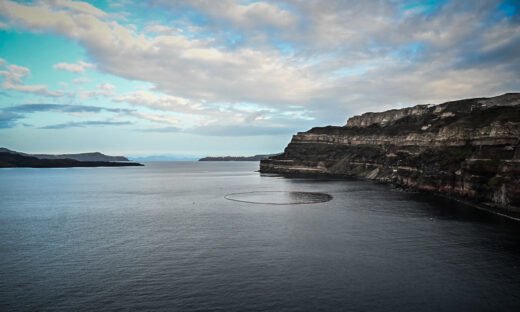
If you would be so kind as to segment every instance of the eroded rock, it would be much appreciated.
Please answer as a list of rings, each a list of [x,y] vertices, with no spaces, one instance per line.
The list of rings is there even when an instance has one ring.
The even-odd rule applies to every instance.
[[[438,105],[418,105],[414,107],[377,113],[368,113],[350,118],[344,127],[319,127],[295,134],[283,154],[261,161],[260,171],[273,173],[348,176],[370,179],[462,198],[520,213],[520,93],[510,93],[496,97],[459,100]]]

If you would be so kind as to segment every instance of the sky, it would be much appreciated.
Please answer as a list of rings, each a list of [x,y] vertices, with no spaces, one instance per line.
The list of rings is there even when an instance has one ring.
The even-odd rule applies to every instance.
[[[208,0],[94,1],[84,2],[67,0],[19,1],[0,0],[0,146],[29,153],[65,153],[99,151],[109,154],[138,155],[176,154],[181,155],[249,155],[281,152],[295,133],[317,126],[344,125],[349,117],[370,111],[381,111],[421,104],[433,104],[464,98],[493,96],[520,91],[520,1],[454,0],[403,1],[391,0],[291,0],[269,1]]]

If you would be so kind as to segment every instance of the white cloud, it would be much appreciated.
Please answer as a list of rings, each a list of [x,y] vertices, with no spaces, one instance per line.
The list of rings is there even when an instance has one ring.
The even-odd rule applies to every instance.
[[[97,90],[92,90],[84,91],[79,93],[79,97],[83,99],[86,99],[99,96],[104,96],[108,97],[113,95],[113,91],[116,87],[113,85],[109,83],[102,83],[104,84],[99,84],[95,86],[99,89]]]
[[[53,65],[54,70],[55,69],[60,69],[72,72],[78,73],[82,73],[84,72],[86,68],[93,68],[97,67],[93,64],[82,61],[78,61],[77,63],[67,63],[63,62]]]
[[[145,27],[145,31],[149,33],[167,35],[175,35],[183,32],[183,30],[179,28],[172,27],[161,25],[148,25]]]
[[[1,85],[2,88],[8,90],[15,90],[21,92],[33,93],[36,94],[53,97],[60,97],[64,95],[64,92],[58,91],[49,91],[46,85],[24,85],[23,81],[30,73],[29,68],[12,64],[8,66],[6,61],[0,58],[0,67],[4,67],[7,69],[0,71],[0,75],[5,79]]]
[[[0,14],[25,27],[36,30],[51,29],[61,34],[80,40],[101,69],[128,79],[147,81],[155,84],[159,91],[172,95],[200,100],[232,102],[239,101],[266,101],[277,102],[282,101],[301,102],[312,94],[318,84],[311,76],[306,69],[295,66],[288,60],[281,58],[277,51],[256,51],[252,49],[225,50],[211,47],[211,41],[191,40],[182,36],[160,36],[152,38],[137,34],[115,22],[104,22],[95,17],[56,10],[43,6],[24,5],[8,1],[0,3]]]
[[[38,4],[21,4],[9,1],[0,2],[0,15],[10,24],[36,31],[51,31],[77,40],[100,70],[132,80],[147,82],[154,86],[153,90],[167,95],[160,97],[150,92],[141,91],[115,97],[114,101],[149,107],[154,109],[200,115],[203,122],[264,122],[274,114],[254,113],[248,117],[246,111],[218,109],[243,102],[254,103],[262,110],[275,109],[278,115],[293,111],[290,106],[298,104],[306,113],[306,118],[316,118],[316,123],[344,121],[349,114],[392,107],[399,103],[408,105],[423,102],[437,102],[464,97],[483,96],[517,90],[520,83],[520,55],[516,52],[520,47],[518,19],[506,18],[490,24],[496,1],[448,1],[429,14],[401,12],[402,3],[395,1],[313,1],[288,0],[275,2],[209,1],[196,0],[171,2],[159,1],[163,6],[179,8],[183,6],[195,7],[208,19],[203,40],[188,34],[189,25],[180,33],[170,25],[151,24],[142,32],[108,19],[112,16],[87,14],[82,11]],[[229,32],[244,36],[243,44],[227,47],[224,38]],[[274,46],[280,43],[296,51],[286,57]],[[333,75],[339,71],[356,74]],[[148,37],[151,32],[159,36]],[[97,93],[87,93],[87,97]]]
[[[79,13],[83,13],[88,14],[99,17],[103,17],[107,15],[106,13],[101,10],[98,9],[90,4],[86,2],[79,1],[61,0],[52,0],[48,2],[55,7],[67,8],[71,10],[75,11]]]
[[[191,113],[201,113],[204,108],[199,104],[195,104],[184,98],[173,96],[164,96],[160,97],[147,91],[137,91],[128,94],[119,96],[112,98],[112,101],[119,102],[125,102],[133,105],[146,107],[158,110]]]
[[[265,2],[255,2],[248,4],[243,4],[238,1],[234,1],[232,0],[215,2],[210,0],[204,0],[200,1],[196,1],[198,8],[206,12],[214,17],[228,19],[233,23],[243,27],[252,27],[262,25],[274,26],[279,28],[292,26],[296,21],[295,17],[288,11],[280,8],[274,4]]]
[[[172,116],[161,114],[156,114],[137,112],[133,112],[132,115],[138,118],[150,121],[154,123],[167,124],[172,125],[176,125],[180,123],[181,119]]]
[[[261,1],[249,3],[244,3],[244,1],[234,0],[221,0],[217,1],[211,0],[191,0],[187,1],[183,0],[179,1],[157,0],[154,3],[177,9],[188,6],[193,7],[209,16],[214,20],[221,22],[227,22],[242,28],[268,27],[285,28],[290,27],[295,25],[297,20],[295,16],[288,10],[282,8],[274,3],[265,2]]]
[[[77,84],[81,84],[86,83],[90,81],[88,78],[84,77],[80,77],[80,78],[73,79],[73,83]]]

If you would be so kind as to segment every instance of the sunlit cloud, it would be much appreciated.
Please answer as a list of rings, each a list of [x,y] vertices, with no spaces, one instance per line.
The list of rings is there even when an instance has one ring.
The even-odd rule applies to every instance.
[[[51,0],[47,2],[55,7],[64,8],[80,13],[84,13],[98,17],[102,17],[106,16],[106,13],[90,4],[86,2],[66,0]]]
[[[79,93],[79,97],[83,99],[88,99],[94,97],[102,96],[106,96],[106,97],[114,95],[113,91],[116,87],[113,85],[109,83],[101,83],[103,84],[99,84],[95,87],[99,88],[97,90],[93,90],[83,91]]]
[[[428,1],[424,2],[313,0],[250,1],[224,0],[125,2],[114,1],[104,6],[78,1],[52,1],[18,2],[0,1],[0,31],[37,36],[56,36],[82,51],[70,56],[65,52],[35,66],[3,57],[0,61],[1,100],[16,98],[14,102],[2,102],[13,107],[26,103],[45,102],[57,104],[68,101],[78,105],[106,108],[95,112],[71,112],[51,110],[52,118],[93,118],[118,122],[132,121],[128,127],[143,133],[162,132],[173,137],[195,134],[204,142],[214,136],[232,137],[268,135],[278,140],[281,149],[292,131],[301,131],[313,126],[344,124],[349,116],[369,111],[378,111],[421,103],[437,103],[460,98],[490,96],[517,91],[520,84],[520,25],[517,6],[513,1],[506,6],[500,1]],[[14,127],[29,114],[35,119],[44,112],[19,112],[2,110],[7,127]],[[126,110],[115,113],[108,108]]]
[[[193,103],[187,99],[175,96],[162,96],[162,97],[147,91],[136,91],[129,94],[114,97],[112,100],[116,102],[124,102],[136,106],[141,106],[159,110],[172,111],[179,112],[200,113],[200,111],[204,109],[202,105]]]
[[[23,83],[25,79],[30,73],[30,69],[26,67],[15,65],[16,64],[7,65],[6,61],[0,58],[0,69],[5,66],[5,70],[0,70],[0,75],[4,80],[0,86],[4,89],[9,90],[15,90],[21,92],[38,94],[51,97],[62,97],[65,93],[61,91],[49,91],[46,85],[27,85]]]
[[[82,61],[78,61],[77,63],[66,63],[62,62],[54,65],[53,68],[55,69],[59,69],[77,73],[82,73],[84,72],[86,68],[95,68],[95,65],[93,64]]]

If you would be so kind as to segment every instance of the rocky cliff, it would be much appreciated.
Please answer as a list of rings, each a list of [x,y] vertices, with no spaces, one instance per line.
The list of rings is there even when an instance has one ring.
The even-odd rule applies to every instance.
[[[260,172],[291,174],[349,176],[387,182],[406,187],[439,193],[480,203],[515,214],[520,213],[520,93],[509,93],[497,97],[468,99],[449,102],[438,105],[423,105],[377,113],[368,113],[350,118],[345,126],[339,127],[331,126],[314,128],[306,132],[296,133],[283,154],[261,161]]]

